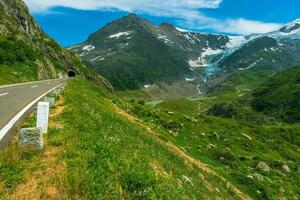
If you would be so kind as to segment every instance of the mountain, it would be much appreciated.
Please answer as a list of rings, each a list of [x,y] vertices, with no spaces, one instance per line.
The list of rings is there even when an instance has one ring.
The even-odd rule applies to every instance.
[[[113,89],[108,82],[94,72],[83,65],[78,56],[73,53],[63,49],[52,39],[45,34],[29,13],[28,9],[24,2],[20,0],[0,0],[0,84],[7,84],[28,81],[41,80],[45,79],[62,77],[66,75],[68,69],[73,69],[80,75],[96,83],[104,86],[111,90]]]
[[[213,64],[218,70],[219,73],[214,73],[212,77],[208,80],[206,91],[212,92],[224,89],[234,88],[241,85],[251,87],[260,83],[280,71],[294,66],[300,63],[300,19],[291,22],[285,25],[277,31],[264,34],[253,35],[244,37],[245,42],[240,45],[237,49],[227,56]]]
[[[68,48],[80,55],[86,65],[95,70],[109,80],[117,90],[128,90],[143,89],[146,93],[155,83],[164,82],[168,84],[173,84],[182,85],[184,81],[194,85],[193,90],[197,90],[198,94],[211,91],[217,88],[224,88],[228,81],[234,79],[245,76],[251,76],[250,83],[255,79],[253,83],[265,80],[268,77],[280,71],[300,63],[300,20],[295,20],[285,25],[277,31],[264,34],[258,34],[246,36],[229,36],[204,33],[197,33],[180,29],[168,23],[164,23],[160,25],[155,25],[146,20],[140,18],[134,14],[130,15],[117,20],[110,23],[106,26],[94,33],[84,43]]]
[[[229,42],[230,38],[226,36],[207,34],[194,33],[180,30],[170,24],[164,23],[159,26],[152,24],[148,21],[140,18],[135,13],[112,22],[93,34],[84,43],[68,48],[79,54],[81,58],[85,61],[86,65],[94,69],[109,80],[117,90],[134,89],[138,89],[147,85],[151,85],[157,81],[170,83],[180,81],[185,81],[185,78],[192,79],[195,75],[195,68],[198,68],[202,63],[206,63],[205,59],[198,58],[200,54],[209,54],[213,53],[218,49],[225,49]]]

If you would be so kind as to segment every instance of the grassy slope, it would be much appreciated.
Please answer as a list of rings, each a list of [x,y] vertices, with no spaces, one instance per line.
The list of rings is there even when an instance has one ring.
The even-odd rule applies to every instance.
[[[175,106],[180,102],[178,101],[167,101],[154,107],[138,105],[127,105],[127,110],[139,117],[156,128],[177,145],[182,147],[191,155],[212,165],[217,171],[240,187],[254,199],[275,199],[279,197],[285,197],[288,199],[299,198],[300,194],[297,187],[300,183],[299,174],[297,174],[297,167],[300,161],[299,152],[300,140],[299,135],[300,129],[299,125],[277,125],[271,126],[257,125],[253,123],[196,114],[199,112],[190,113],[190,118],[182,113],[182,107]],[[257,164],[261,161],[266,162],[271,168],[271,173],[263,173],[257,168]],[[289,173],[283,172],[282,166],[286,163],[292,171]],[[195,106],[193,104],[190,109],[184,108],[184,111],[193,110]],[[167,111],[175,111],[174,115]],[[262,180],[256,177],[262,175]],[[190,105],[186,104],[184,107]]]
[[[278,74],[272,77],[266,81],[257,88],[256,89],[253,94],[252,106],[258,111],[263,112],[268,115],[283,119],[285,121],[292,123],[296,122],[300,122],[300,65],[295,67]]]
[[[220,179],[181,159],[164,144],[165,139],[159,139],[147,133],[144,127],[130,121],[116,112],[116,108],[103,91],[82,80],[78,79],[70,82],[64,93],[64,102],[57,107],[51,118],[49,133],[46,137],[46,146],[42,153],[26,149],[18,149],[14,143],[0,155],[0,198],[8,199],[19,198],[27,198],[47,199],[51,198],[62,199],[157,199],[209,199],[222,198],[233,199],[237,198],[232,190],[226,188]],[[63,108],[64,112],[57,116]]]

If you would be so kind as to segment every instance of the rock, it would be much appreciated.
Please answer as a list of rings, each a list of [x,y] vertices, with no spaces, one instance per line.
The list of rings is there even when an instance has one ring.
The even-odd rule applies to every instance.
[[[252,175],[248,175],[247,178],[251,179],[255,179],[254,178]]]
[[[263,181],[264,179],[265,178],[261,175],[257,173],[255,173],[254,172],[253,177],[260,181]]]
[[[189,184],[193,185],[192,181],[190,180],[191,179],[184,175],[181,177],[183,177],[183,181],[187,183],[191,183]]]
[[[186,115],[184,115],[184,118],[189,121],[194,123],[198,123],[198,120],[194,118],[190,117]]]
[[[214,132],[214,135],[218,141],[220,138],[220,137],[217,132]]]
[[[53,97],[44,97],[43,101],[46,102],[50,103],[49,104],[49,107],[53,107],[55,104],[55,98]]]
[[[285,164],[285,165],[282,166],[282,170],[287,173],[291,172],[290,171],[290,170],[289,166]]]
[[[33,146],[37,148],[38,149],[43,149],[44,144],[43,135],[43,134],[40,128],[22,128],[19,133],[19,146]]]
[[[261,161],[260,161],[257,166],[257,168],[261,171],[265,173],[269,173],[270,172],[270,168],[265,162]]]
[[[242,136],[246,137],[248,140],[252,140],[252,138],[248,135],[243,133]]]
[[[213,144],[208,144],[208,146],[206,146],[210,149],[213,148],[217,148],[217,146]]]

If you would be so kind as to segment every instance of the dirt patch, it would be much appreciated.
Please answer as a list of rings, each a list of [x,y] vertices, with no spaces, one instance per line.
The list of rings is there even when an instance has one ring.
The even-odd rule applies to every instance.
[[[38,167],[37,171],[33,169],[31,172],[30,168],[26,173],[25,178],[26,182],[17,186],[13,193],[6,198],[9,199],[16,200],[23,199],[29,199],[33,200],[44,199],[60,199],[58,194],[59,194],[58,190],[60,181],[56,179],[61,176],[58,175],[65,171],[65,166],[60,162],[58,158],[60,153],[62,152],[62,148],[52,147],[45,147],[43,154],[33,161],[31,165],[32,168]]]
[[[50,115],[49,126],[51,126],[53,128],[59,129],[63,129],[64,127],[64,125],[60,122],[61,121],[57,119],[60,114],[62,114],[65,108],[64,98],[61,95],[58,100],[57,102],[56,100],[56,105],[54,109],[52,111],[51,109]]]
[[[62,196],[64,193],[62,185],[63,179],[62,181],[63,174],[66,170],[65,164],[59,159],[60,155],[63,151],[63,147],[56,147],[47,145],[47,134],[45,140],[45,145],[43,150],[38,156],[38,157],[31,161],[27,167],[28,169],[25,173],[24,178],[25,182],[17,186],[12,193],[7,195],[5,199],[17,200],[24,199],[36,200],[43,199],[63,199]],[[49,124],[51,128],[64,127],[55,119],[63,112],[64,106],[63,97],[57,101],[57,106],[51,112]],[[14,139],[12,144],[17,146],[17,139]]]
[[[51,118],[53,118],[59,115],[63,112],[65,107],[64,103],[64,99],[61,95],[58,100],[57,99],[55,109],[51,110],[50,117]]]
[[[211,169],[209,166],[202,162],[193,158],[186,153],[181,149],[169,141],[165,141],[161,139],[161,134],[158,133],[154,131],[148,126],[140,120],[126,112],[120,108],[116,105],[115,106],[116,112],[125,117],[130,121],[135,123],[138,124],[146,129],[148,133],[156,137],[157,140],[161,143],[167,146],[169,150],[182,159],[187,165],[191,164],[196,166],[207,173],[217,177],[222,181],[227,188],[231,188],[240,199],[246,200],[250,200],[251,198],[246,194],[241,191],[231,183]],[[215,190],[215,187],[210,184],[210,185],[207,186],[210,187]]]

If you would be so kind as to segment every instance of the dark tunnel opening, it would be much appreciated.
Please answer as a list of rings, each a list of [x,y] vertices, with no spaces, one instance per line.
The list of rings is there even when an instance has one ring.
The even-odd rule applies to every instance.
[[[73,70],[68,70],[68,76],[71,77],[76,77],[76,72]]]

